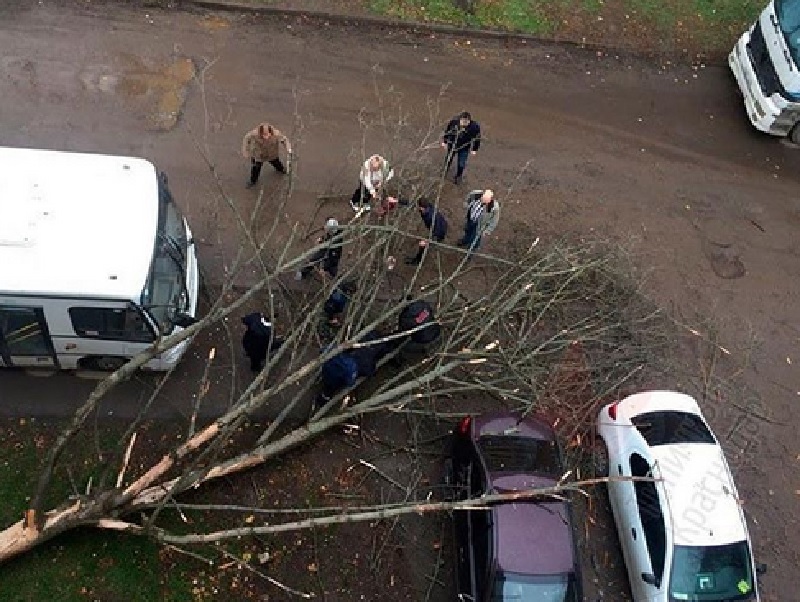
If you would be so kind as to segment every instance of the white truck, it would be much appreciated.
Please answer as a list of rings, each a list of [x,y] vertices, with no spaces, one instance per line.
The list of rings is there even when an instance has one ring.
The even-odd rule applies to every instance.
[[[94,154],[0,147],[0,366],[114,370],[158,339],[192,322],[197,310],[199,283],[198,265],[190,229],[171,197],[166,176],[145,159]],[[145,369],[167,370],[178,361],[189,343],[185,341],[147,362]]]
[[[788,137],[795,145],[800,143],[800,0],[772,0],[761,13],[757,21],[742,35],[729,55],[729,64],[743,95],[748,116],[754,127],[769,134]]]

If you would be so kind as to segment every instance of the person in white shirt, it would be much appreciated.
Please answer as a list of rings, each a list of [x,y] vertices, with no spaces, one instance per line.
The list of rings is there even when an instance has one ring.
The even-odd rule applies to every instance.
[[[359,185],[353,194],[350,202],[351,206],[355,212],[362,210],[369,211],[371,201],[376,198],[380,201],[383,196],[386,183],[393,177],[394,173],[386,159],[381,156],[376,154],[369,157],[364,163],[361,168]]]

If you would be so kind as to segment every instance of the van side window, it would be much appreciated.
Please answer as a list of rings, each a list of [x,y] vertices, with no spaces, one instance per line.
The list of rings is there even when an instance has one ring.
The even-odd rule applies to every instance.
[[[78,336],[82,337],[141,342],[150,342],[154,341],[154,336],[141,314],[134,308],[71,307],[69,313],[73,327]]]

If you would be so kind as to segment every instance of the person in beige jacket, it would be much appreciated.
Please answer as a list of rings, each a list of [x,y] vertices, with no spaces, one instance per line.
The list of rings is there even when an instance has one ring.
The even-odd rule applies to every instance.
[[[251,160],[251,170],[250,177],[247,183],[247,188],[253,187],[257,182],[264,162],[268,162],[274,167],[276,171],[282,174],[286,174],[286,169],[280,158],[280,144],[285,147],[287,155],[291,156],[292,152],[291,144],[285,135],[272,125],[266,122],[260,124],[244,136],[242,146],[242,155]]]
[[[371,201],[376,198],[379,203],[383,200],[385,189],[385,184],[393,177],[394,173],[386,159],[376,154],[369,157],[362,165],[359,176],[359,184],[351,198],[350,205],[355,212],[362,210],[369,211]]]

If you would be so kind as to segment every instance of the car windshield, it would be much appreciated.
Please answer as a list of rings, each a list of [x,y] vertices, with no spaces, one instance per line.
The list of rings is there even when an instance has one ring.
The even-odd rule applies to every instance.
[[[500,602],[536,600],[538,602],[577,602],[574,574],[546,576],[531,576],[508,573],[498,572],[492,588],[491,602]]]
[[[670,601],[711,602],[755,600],[752,566],[749,547],[746,540],[719,546],[675,546],[669,587]]]
[[[491,473],[539,473],[557,476],[561,476],[558,448],[555,441],[547,441],[524,437],[500,435],[483,435],[478,440],[478,446],[486,462],[487,469]]]
[[[792,55],[793,60],[796,65],[800,65],[800,0],[776,0],[776,10],[780,27],[783,33],[787,45]]]
[[[176,314],[187,310],[189,301],[185,278],[187,263],[188,244],[184,220],[173,201],[163,177],[160,183],[160,202],[158,228],[153,259],[149,277],[142,295],[142,304],[158,325],[162,334],[168,334],[173,331]]]
[[[714,438],[701,418],[695,414],[677,411],[658,411],[645,413],[632,417],[631,421],[650,446],[656,446],[668,444],[687,443],[702,443],[715,444]]]

